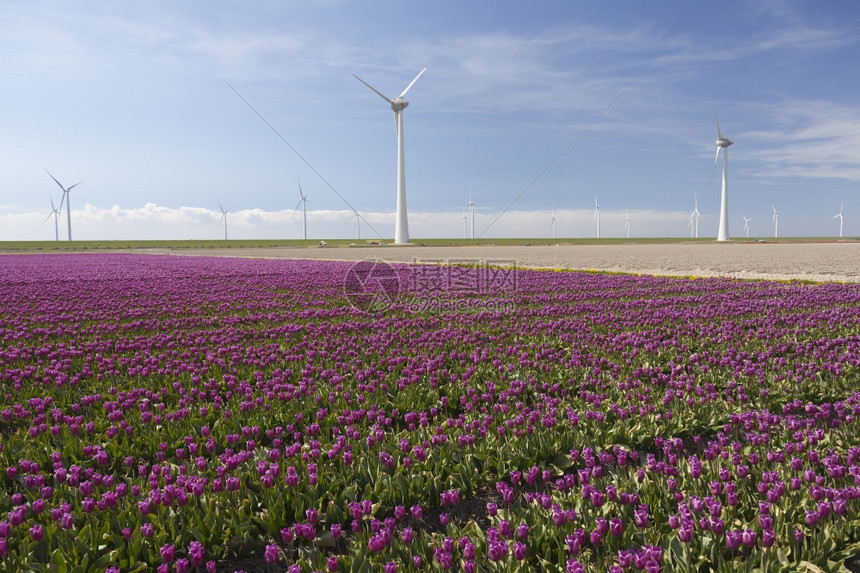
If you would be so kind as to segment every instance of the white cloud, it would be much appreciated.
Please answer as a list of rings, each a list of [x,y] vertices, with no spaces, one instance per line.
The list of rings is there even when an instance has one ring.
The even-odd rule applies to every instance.
[[[749,151],[749,157],[760,161],[757,167],[757,176],[776,177],[808,177],[841,178],[860,182],[860,111],[855,107],[844,106],[825,101],[789,101],[763,108],[759,112],[773,116],[775,129],[768,131],[756,131],[745,134],[752,144],[759,147]]]
[[[192,239],[219,239],[224,237],[220,211],[197,207],[170,208],[147,202],[143,207],[126,209],[115,205],[109,208],[102,208],[87,204],[72,211],[73,238],[77,240]],[[477,236],[488,238],[513,237],[551,240],[551,216],[555,216],[557,237],[595,237],[596,225],[593,210],[577,209],[548,210],[511,210],[499,216],[499,211],[476,211],[475,231]],[[250,209],[227,213],[228,239],[299,239],[302,234],[302,216],[291,210],[269,211]],[[631,237],[689,237],[688,213],[651,210],[630,210]],[[471,220],[464,221],[462,212],[414,212],[409,215],[410,236],[414,238],[462,238]],[[50,240],[54,238],[52,221],[45,221],[46,214],[38,212],[0,213],[0,241],[27,240]],[[308,211],[308,238],[356,238],[355,217],[353,211],[343,210]],[[390,238],[393,234],[395,217],[393,212],[362,212],[361,239]],[[601,238],[624,237],[627,211],[601,209]],[[59,234],[61,241],[68,235],[64,215],[59,222]],[[703,217],[701,236],[706,236],[707,218]]]

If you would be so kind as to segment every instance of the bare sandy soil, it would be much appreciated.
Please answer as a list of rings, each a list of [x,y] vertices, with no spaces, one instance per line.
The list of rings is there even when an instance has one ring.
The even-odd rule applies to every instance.
[[[828,242],[824,243],[746,243],[585,245],[495,246],[490,245],[445,247],[399,246],[359,246],[349,247],[225,249],[221,250],[173,250],[171,254],[319,260],[381,260],[391,262],[415,262],[420,263],[469,261],[477,263],[507,264],[531,268],[561,268],[636,273],[667,276],[714,276],[750,279],[797,279],[827,282],[860,282],[860,242]]]

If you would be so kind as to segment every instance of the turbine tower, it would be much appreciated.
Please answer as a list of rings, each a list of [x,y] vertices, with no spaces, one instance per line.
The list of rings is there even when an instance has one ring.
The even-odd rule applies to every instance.
[[[221,205],[219,201],[219,207],[222,213],[222,217],[220,222],[218,223],[223,222],[224,224],[224,239],[227,240],[227,215],[228,211],[226,211]]]
[[[624,228],[626,232],[626,235],[629,240],[630,236],[630,221],[629,212],[625,210],[626,218],[625,224]]]
[[[556,225],[556,219],[554,214],[554,210],[552,210],[551,213],[551,222],[552,238],[555,239],[557,238]]]
[[[57,241],[59,240],[58,233],[58,218],[61,214],[60,210],[58,210],[55,206],[52,198],[49,194],[50,203],[51,201],[52,210],[50,214],[46,218],[43,224],[48,221],[53,214],[55,221],[55,240]]]
[[[470,210],[471,216],[471,238],[474,239],[475,237],[475,217],[474,213],[475,205],[474,201],[472,199],[471,192],[470,190],[469,202],[466,208]]]
[[[744,220],[744,229],[746,238],[749,238],[749,224],[751,220],[751,218],[747,218],[746,216],[742,216]]]
[[[300,197],[300,199],[294,211],[293,216],[295,215],[299,206],[303,206],[303,239],[307,240],[307,213],[306,208],[308,199],[306,195],[303,194],[300,183],[297,178]]]
[[[728,165],[727,148],[734,143],[733,140],[723,137],[719,125],[716,106],[714,106],[715,115],[718,138],[716,142],[717,149],[715,158],[714,169],[714,174],[719,157],[720,151],[723,150],[723,170],[722,181],[721,202],[718,234],[717,241],[729,241],[729,230],[727,184],[728,172]]]
[[[402,92],[399,96],[392,99],[387,97],[353,73],[357,79],[378,95],[388,102],[394,113],[397,138],[397,192],[396,203],[395,244],[409,244],[409,239],[406,200],[405,164],[402,111],[408,106],[408,101],[403,98],[427,68],[424,68]]]
[[[843,239],[843,214],[844,202],[840,205],[840,210],[838,214],[833,217],[833,219],[839,219],[839,237]]]
[[[600,208],[596,195],[595,197],[595,209],[593,218],[596,222],[596,238],[600,239]]]
[[[778,239],[778,231],[779,213],[775,206],[772,206],[773,214],[772,222],[774,225],[774,237]]]
[[[67,188],[64,187],[46,168],[46,171],[49,175],[63,191],[63,195],[59,209],[62,210],[62,207],[64,200],[67,208],[68,241],[72,240],[69,196],[70,190],[83,182],[79,182]]]
[[[354,210],[355,217],[356,221],[356,239],[360,241],[360,215],[358,211]]]
[[[468,238],[469,237],[468,228],[468,215],[467,211],[464,211],[463,214],[464,234],[464,238]]]

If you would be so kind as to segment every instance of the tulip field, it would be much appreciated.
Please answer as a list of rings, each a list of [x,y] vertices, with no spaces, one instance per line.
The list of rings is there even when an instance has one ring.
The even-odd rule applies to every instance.
[[[58,254],[0,256],[0,571],[110,572],[313,571],[788,572],[849,571],[860,557],[860,285],[689,278],[514,269],[488,265],[378,265],[351,282],[355,263],[117,254]]]

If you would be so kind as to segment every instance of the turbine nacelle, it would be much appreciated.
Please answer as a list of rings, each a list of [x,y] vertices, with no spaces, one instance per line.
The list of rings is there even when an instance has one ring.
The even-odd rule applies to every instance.
[[[725,148],[733,144],[735,142],[734,141],[728,138],[722,138],[722,137],[716,141],[716,146],[718,147]]]
[[[404,109],[409,105],[409,102],[401,97],[397,97],[390,101],[390,106],[394,112],[402,111]]]

